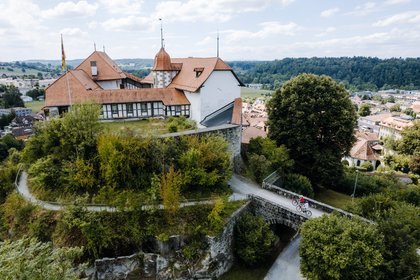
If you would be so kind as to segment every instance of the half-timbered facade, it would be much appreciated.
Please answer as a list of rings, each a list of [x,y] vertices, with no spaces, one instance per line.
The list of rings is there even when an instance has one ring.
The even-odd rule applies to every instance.
[[[154,117],[183,116],[190,117],[199,123],[208,116],[240,97],[240,87],[241,83],[231,68],[219,58],[188,58],[172,59],[162,47],[155,58],[154,66],[149,76],[143,79],[122,71],[118,65],[104,52],[95,51],[77,67],[63,75],[46,89],[45,110],[51,116],[58,115],[67,111],[72,104],[87,102],[94,102],[102,105],[101,118],[105,120],[126,119],[140,119]]]

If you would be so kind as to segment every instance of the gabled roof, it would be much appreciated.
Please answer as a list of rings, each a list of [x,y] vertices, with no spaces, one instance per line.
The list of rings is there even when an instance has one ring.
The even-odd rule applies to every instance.
[[[103,80],[110,80],[121,79],[126,78],[126,75],[114,61],[104,52],[94,51],[90,56],[83,61],[80,65],[76,67],[76,70],[83,70],[91,79],[100,81]],[[91,67],[91,61],[96,61],[97,69],[97,75],[92,77]]]
[[[92,81],[92,85],[86,85],[82,70],[76,70],[67,72],[68,77],[63,76],[50,86],[46,92],[45,107],[60,106],[67,106],[73,104],[87,102],[94,102],[99,104],[116,103],[146,102],[149,101],[161,101],[166,105],[185,105],[190,103],[182,91],[172,88],[161,88],[120,89],[104,90],[98,86],[95,88],[91,88],[97,84]],[[70,90],[69,92],[67,85],[70,85]]]
[[[175,88],[192,92],[196,92],[205,82],[209,77],[213,71],[231,71],[237,80],[239,85],[243,85],[231,68],[224,62],[220,58],[214,57],[209,58],[174,58],[171,60],[173,64],[182,64],[182,67],[180,71],[177,75],[172,81],[169,87]],[[202,70],[198,76],[196,69]]]
[[[375,152],[372,148],[368,140],[360,138],[359,138],[355,145],[354,145],[350,151],[350,156],[357,159],[364,160],[377,160],[381,157],[377,154]]]

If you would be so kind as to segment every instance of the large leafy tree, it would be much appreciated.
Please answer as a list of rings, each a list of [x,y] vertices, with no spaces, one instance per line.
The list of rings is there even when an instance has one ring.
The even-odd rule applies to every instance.
[[[295,162],[296,172],[307,176],[312,182],[329,185],[342,175],[342,166],[340,162],[342,156],[348,153],[354,142],[353,130],[355,126],[356,118],[355,110],[345,89],[331,78],[326,76],[319,76],[311,74],[302,74],[286,82],[282,88],[274,94],[268,105],[269,121],[269,138],[276,140],[278,145],[285,145],[289,151],[291,157]]]
[[[357,219],[352,219],[335,215],[323,215],[322,217],[309,220],[302,225],[301,230],[301,234],[302,238],[300,246],[301,266],[301,272],[306,278],[319,280],[328,279],[344,279],[348,280],[377,279],[382,279],[380,268],[383,263],[384,236],[378,231],[376,226]]]

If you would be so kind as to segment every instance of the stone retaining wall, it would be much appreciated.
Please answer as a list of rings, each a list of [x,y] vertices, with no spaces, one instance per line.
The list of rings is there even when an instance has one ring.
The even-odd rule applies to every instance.
[[[111,280],[134,279],[147,280],[151,279],[164,280],[175,280],[204,279],[211,280],[217,278],[230,269],[234,262],[233,245],[233,232],[236,222],[245,212],[249,211],[251,202],[248,202],[232,214],[221,233],[214,237],[206,236],[204,240],[208,243],[208,247],[199,263],[192,268],[185,265],[185,260],[181,259],[179,252],[186,243],[187,237],[183,236],[171,236],[168,241],[149,241],[149,247],[157,251],[152,253],[147,253],[141,252],[128,256],[113,258],[104,258],[95,261],[95,265],[90,280]]]

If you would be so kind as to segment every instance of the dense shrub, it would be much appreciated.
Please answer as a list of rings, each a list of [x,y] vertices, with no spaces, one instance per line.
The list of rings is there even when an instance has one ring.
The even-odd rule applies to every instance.
[[[262,217],[246,213],[242,218],[238,220],[235,226],[234,236],[235,242],[235,251],[240,260],[245,264],[253,266],[263,261],[265,257],[269,254],[274,242],[276,238],[269,226]]]
[[[397,189],[403,186],[401,182],[391,174],[365,174],[360,171],[357,180],[356,192],[355,195],[357,196],[361,196],[373,193],[377,193],[380,192],[386,188],[389,187]],[[348,169],[345,173],[342,179],[337,182],[332,188],[336,190],[348,194],[352,194],[354,189],[356,177],[356,173],[353,169]]]
[[[366,161],[361,164],[361,168],[362,168],[369,172],[374,170],[372,169],[374,168],[371,162],[370,161]]]
[[[285,178],[283,187],[286,189],[308,197],[313,198],[314,196],[314,192],[311,184],[308,178],[304,176],[299,174],[295,174],[291,173],[286,175]]]

